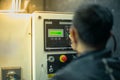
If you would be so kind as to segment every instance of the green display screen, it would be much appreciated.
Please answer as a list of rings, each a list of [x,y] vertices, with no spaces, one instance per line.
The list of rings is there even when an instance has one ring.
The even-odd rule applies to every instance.
[[[48,37],[63,37],[63,29],[48,29]]]

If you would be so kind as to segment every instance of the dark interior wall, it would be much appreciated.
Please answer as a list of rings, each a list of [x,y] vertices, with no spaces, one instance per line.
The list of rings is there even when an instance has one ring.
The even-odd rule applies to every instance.
[[[12,0],[0,0],[0,10],[10,10],[12,6]],[[21,9],[25,8],[24,7],[24,4],[25,0],[21,0]]]
[[[119,56],[118,55],[120,56],[120,50],[119,52],[120,48],[120,0],[97,0],[97,4],[98,4],[106,6],[112,10],[114,17],[114,23],[113,30],[112,31],[116,38],[117,42],[117,49],[115,53],[115,56]],[[111,47],[112,45],[113,47],[113,41],[111,40],[108,45]]]
[[[80,5],[91,3],[95,3],[97,1],[95,0],[45,0],[45,10],[48,11],[57,11],[62,12],[60,11],[65,12],[72,12]]]
[[[13,0],[0,0],[0,10],[6,10],[10,9],[12,1]]]
[[[27,12],[31,13],[35,11],[43,11],[44,7],[44,1],[46,0],[30,0],[30,2],[28,6]]]
[[[115,36],[117,40],[117,49],[115,53],[115,55],[118,55],[116,56],[120,55],[120,50],[119,52],[120,48],[120,36],[119,38],[120,34],[120,5],[119,7],[120,3],[120,0],[45,0],[44,10],[47,11],[51,11],[66,12],[71,12],[75,11],[76,8],[80,5],[94,3],[102,5],[108,7],[113,12],[114,18],[114,26],[112,31],[114,35],[115,33]],[[114,45],[112,38],[111,38],[108,44],[108,45],[111,49]]]

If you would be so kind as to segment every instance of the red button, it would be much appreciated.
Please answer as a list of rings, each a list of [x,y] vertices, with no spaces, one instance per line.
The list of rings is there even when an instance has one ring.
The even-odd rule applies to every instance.
[[[67,56],[65,55],[61,55],[60,58],[60,62],[64,62],[63,63],[67,61]]]

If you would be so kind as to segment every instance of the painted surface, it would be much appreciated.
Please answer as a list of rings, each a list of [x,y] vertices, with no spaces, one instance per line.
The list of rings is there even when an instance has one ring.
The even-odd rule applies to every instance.
[[[16,14],[8,13],[10,14],[4,13],[0,13],[0,69],[6,67],[21,67],[22,71],[22,80],[31,80],[31,34],[30,36],[31,32],[31,19],[30,15],[24,14]],[[1,76],[0,75],[0,80],[1,80]],[[0,73],[1,75],[1,71]]]

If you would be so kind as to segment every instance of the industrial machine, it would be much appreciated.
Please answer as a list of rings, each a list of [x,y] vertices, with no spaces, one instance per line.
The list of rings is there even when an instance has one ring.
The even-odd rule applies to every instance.
[[[69,63],[70,63],[75,56],[76,55],[74,51],[72,49],[70,45],[69,34],[69,29],[72,24],[72,16],[74,16],[70,13],[62,13],[44,12],[36,12],[31,15],[32,14],[26,14],[20,13],[22,14],[16,13],[0,13],[0,33],[1,31],[0,38],[0,67],[0,80],[4,80],[9,79],[14,80],[12,79],[23,80],[47,80],[53,77],[57,71],[64,67]],[[15,76],[17,75],[18,77]]]
[[[72,49],[70,45],[69,34],[69,29],[72,24],[72,16],[74,16],[70,13],[62,13],[46,12],[47,13],[40,12],[36,12],[32,14],[32,50],[33,68],[33,80],[47,80],[53,77],[57,71],[64,67],[65,66],[75,57],[75,53]]]
[[[31,62],[31,31],[31,16],[30,14],[26,14],[22,13],[21,14],[17,13],[9,13],[5,12],[7,13],[0,13],[0,80],[31,80],[32,73],[31,68],[32,63]],[[19,77],[14,77],[17,75]]]

